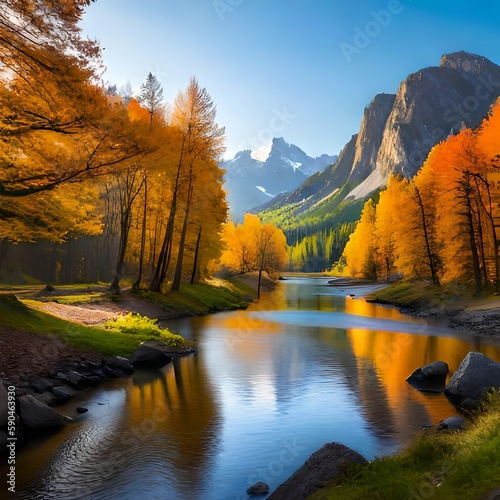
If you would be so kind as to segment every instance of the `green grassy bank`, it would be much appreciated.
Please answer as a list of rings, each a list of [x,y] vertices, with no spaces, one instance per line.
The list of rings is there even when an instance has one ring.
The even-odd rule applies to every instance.
[[[147,340],[159,339],[172,346],[182,348],[191,345],[181,337],[165,329],[161,329],[151,319],[138,315],[129,315],[116,322],[111,321],[97,326],[87,326],[67,321],[37,309],[38,302],[32,297],[26,297],[22,294],[19,299],[13,294],[0,294],[0,325],[13,330],[43,335],[54,335],[71,347],[82,351],[91,350],[106,355],[130,357],[139,344]],[[248,293],[244,286],[218,281],[210,284],[185,285],[177,292],[164,295],[152,292],[142,292],[134,298],[140,301],[158,303],[165,311],[164,317],[175,317],[199,315],[217,311],[228,310],[247,307],[248,302],[243,296]],[[57,295],[44,300],[54,300],[62,304],[75,304],[94,301],[121,300],[120,298],[93,292],[66,295],[58,286]]]
[[[496,493],[500,496],[500,394],[492,394],[480,413],[474,417],[466,431],[422,432],[411,445],[398,455],[377,459],[366,465],[356,466],[349,470],[346,476],[320,490],[310,497],[313,500],[321,500],[342,498],[355,500],[366,499],[430,499],[491,499],[499,497],[489,494],[498,489]]]

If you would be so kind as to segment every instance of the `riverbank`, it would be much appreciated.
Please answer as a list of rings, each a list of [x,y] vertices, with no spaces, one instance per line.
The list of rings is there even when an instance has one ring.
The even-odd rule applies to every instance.
[[[336,481],[327,485],[308,498],[312,500],[326,500],[338,498],[353,500],[368,498],[407,499],[415,500],[427,498],[446,499],[494,500],[500,498],[500,395],[491,395],[480,413],[468,420],[466,431],[441,431],[433,430],[421,433],[410,446],[397,455],[377,459],[366,464],[352,467]]]
[[[111,378],[131,376],[136,368],[159,368],[176,358],[196,352],[196,344],[160,326],[162,321],[173,318],[206,314],[218,311],[246,308],[256,295],[251,277],[240,282],[237,278],[230,281],[214,279],[204,283],[181,287],[181,291],[164,295],[145,291],[135,294],[127,290],[118,296],[108,294],[105,285],[94,285],[69,287],[9,288],[0,292],[0,456],[8,450],[8,396],[13,399],[12,422],[18,422],[14,429],[18,449],[34,435],[39,435],[72,421],[79,414],[61,415],[52,408],[65,403],[83,391],[90,389]],[[87,408],[81,407],[76,412],[86,412]]]
[[[375,291],[368,296],[367,300],[378,303],[397,306],[405,314],[440,320],[446,322],[449,326],[477,336],[500,338],[500,296],[474,297],[468,288],[460,286],[438,286],[425,283],[421,281],[413,281],[411,282],[398,282],[380,290]]]
[[[256,295],[253,276],[228,280],[215,280],[205,283],[181,287],[181,291],[164,295],[147,291],[134,294],[129,290],[124,290],[120,297],[108,294],[106,285],[63,286],[49,289],[42,287],[9,287],[0,294],[0,345],[2,356],[0,377],[15,383],[41,377],[69,363],[100,360],[103,356],[117,356],[130,357],[140,343],[157,337],[135,323],[127,329],[116,330],[105,327],[106,323],[119,317],[132,314],[155,319],[161,322],[168,319],[206,314],[218,311],[246,308]],[[182,353],[188,345],[181,340],[178,347]],[[266,278],[266,286],[272,288],[272,280]],[[170,332],[164,329],[164,336],[170,338]]]

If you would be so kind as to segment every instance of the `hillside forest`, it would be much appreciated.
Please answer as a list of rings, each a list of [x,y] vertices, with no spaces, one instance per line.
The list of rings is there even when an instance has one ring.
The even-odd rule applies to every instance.
[[[0,58],[2,70],[0,82],[0,242],[1,279],[5,282],[111,282],[111,290],[118,293],[123,275],[134,279],[134,287],[144,286],[156,291],[178,290],[182,281],[194,283],[206,274],[209,261],[219,257],[225,245],[223,230],[228,211],[223,183],[223,170],[218,167],[224,148],[224,130],[216,121],[216,107],[209,94],[193,77],[185,90],[179,91],[173,103],[165,104],[162,85],[154,75],[148,74],[137,95],[133,94],[129,85],[119,89],[113,84],[103,82],[102,50],[96,42],[84,39],[78,24],[87,1],[58,2],[9,0],[0,6]],[[269,270],[284,266],[285,246],[279,229],[261,226],[258,218],[249,230],[255,248],[251,257],[245,256],[245,269]],[[275,233],[281,248],[270,250]]]
[[[97,42],[83,38],[79,23],[90,0],[63,2],[8,0],[0,5],[0,281],[7,283],[41,283],[109,282],[111,291],[118,292],[125,276],[136,290],[141,287],[156,291],[178,290],[182,282],[194,283],[212,273],[268,272],[275,275],[279,270],[313,271],[330,269],[335,261],[334,270],[369,279],[389,279],[395,276],[430,278],[435,284],[471,279],[476,291],[500,289],[498,226],[500,222],[500,158],[497,138],[500,127],[500,106],[498,102],[478,129],[465,128],[435,146],[413,180],[390,175],[386,189],[350,203],[344,200],[354,186],[348,182],[302,217],[291,216],[295,206],[248,216],[239,224],[229,223],[222,160],[226,130],[217,123],[216,106],[207,90],[193,77],[171,103],[165,103],[162,84],[149,72],[136,95],[131,88],[103,81],[102,49]],[[360,222],[356,222],[364,202]]]
[[[388,279],[399,274],[409,278],[423,278],[431,280],[435,284],[473,282],[476,295],[485,289],[498,292],[500,285],[499,251],[500,201],[500,150],[498,142],[500,127],[500,102],[498,102],[477,129],[463,128],[457,135],[451,135],[433,148],[417,175],[411,180],[391,175],[386,189],[381,192],[377,204],[371,198],[365,203],[360,220],[345,248],[339,267],[346,266],[350,275],[374,279]]]

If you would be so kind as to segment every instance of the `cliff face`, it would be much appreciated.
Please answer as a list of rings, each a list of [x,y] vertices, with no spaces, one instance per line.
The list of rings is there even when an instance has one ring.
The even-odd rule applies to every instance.
[[[390,172],[411,178],[417,173],[433,146],[443,140],[451,133],[457,133],[463,126],[474,127],[478,126],[500,94],[500,67],[483,57],[463,52],[442,55],[440,66],[425,68],[411,75],[401,83],[396,95],[378,94],[365,110],[359,132],[345,146],[336,163],[308,180],[294,192],[278,203],[282,205],[301,201],[300,212],[304,212],[342,187],[349,181],[358,186],[347,195],[347,199],[363,197],[384,184]]]
[[[396,96],[391,94],[378,94],[365,110],[358,137],[356,144],[353,165],[351,170],[350,179],[356,181],[363,181],[375,168],[378,154],[387,122],[393,108]]]
[[[385,176],[390,172],[401,173],[406,177],[411,178],[416,174],[430,150],[435,144],[445,139],[451,133],[457,133],[462,126],[473,127],[478,126],[500,93],[500,67],[485,58],[462,52],[442,56],[440,66],[427,68],[409,76],[400,86],[390,115],[385,128],[377,160],[377,166]]]

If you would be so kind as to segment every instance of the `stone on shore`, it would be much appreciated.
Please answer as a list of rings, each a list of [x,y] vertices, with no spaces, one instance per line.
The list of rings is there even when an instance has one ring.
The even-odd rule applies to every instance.
[[[136,369],[158,369],[169,363],[173,359],[167,345],[157,340],[151,340],[145,342],[138,346],[131,359],[132,366]]]
[[[109,368],[122,371],[125,374],[130,375],[134,373],[134,368],[129,360],[123,357],[111,357],[113,358],[108,358],[104,361]]]
[[[444,391],[446,384],[446,378],[449,372],[448,364],[442,361],[437,361],[419,368],[412,373],[406,380],[411,385],[418,390],[428,392],[436,392],[440,393]]]
[[[250,486],[246,491],[248,495],[252,496],[265,495],[269,493],[269,486],[264,482],[260,481]]]
[[[327,443],[319,450],[312,454],[302,466],[288,479],[282,484],[268,498],[268,500],[288,500],[292,499],[296,500],[305,499],[324,486],[342,475],[351,465],[368,463],[360,454],[340,443]]]
[[[50,407],[30,395],[28,395],[19,397],[21,422],[25,428],[31,431],[37,431],[45,429],[56,428],[64,426],[67,423],[72,421],[72,419],[57,412]]]
[[[500,388],[500,364],[494,361],[481,353],[475,352],[469,352],[461,363],[457,370],[452,376],[444,391],[446,396],[458,408],[465,400],[479,402],[486,391],[492,388]]]
[[[463,417],[459,416],[452,416],[440,421],[437,427],[438,430],[464,430],[466,427],[466,421]]]

